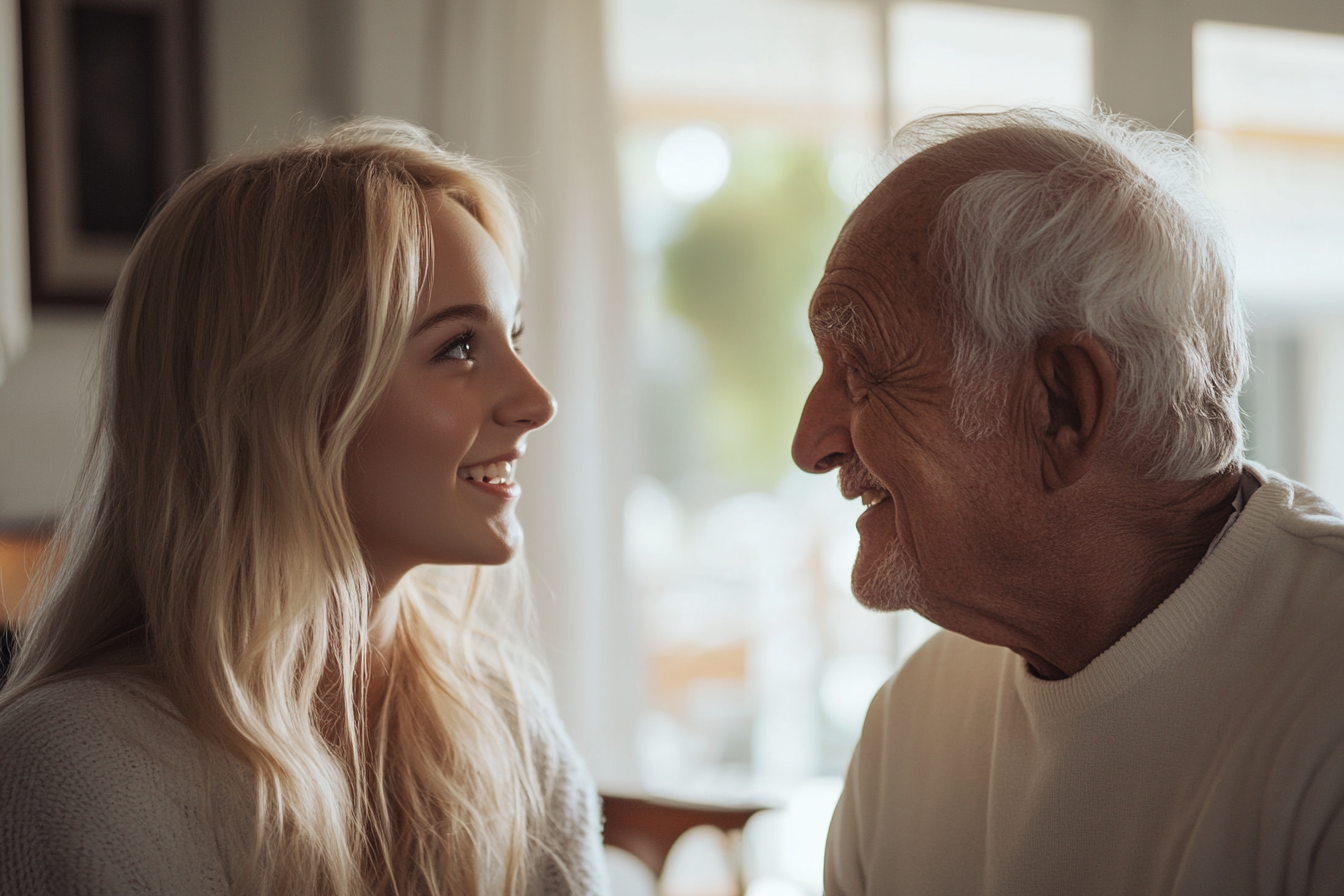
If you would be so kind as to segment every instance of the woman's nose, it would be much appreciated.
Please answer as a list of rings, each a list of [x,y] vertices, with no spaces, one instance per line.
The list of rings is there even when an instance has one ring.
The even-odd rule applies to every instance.
[[[520,359],[518,365],[520,380],[518,388],[511,400],[503,403],[497,416],[497,422],[503,425],[522,426],[528,429],[535,429],[545,425],[554,417],[557,410],[557,401]]]

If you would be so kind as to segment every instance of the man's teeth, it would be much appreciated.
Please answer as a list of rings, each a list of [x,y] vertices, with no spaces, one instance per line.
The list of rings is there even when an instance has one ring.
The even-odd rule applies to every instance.
[[[861,498],[862,502],[865,507],[871,507],[889,497],[889,493],[885,489],[877,488],[869,488],[862,493]]]
[[[497,485],[508,485],[513,483],[514,468],[512,462],[498,462],[487,464],[460,468],[458,477],[465,480],[472,480]]]

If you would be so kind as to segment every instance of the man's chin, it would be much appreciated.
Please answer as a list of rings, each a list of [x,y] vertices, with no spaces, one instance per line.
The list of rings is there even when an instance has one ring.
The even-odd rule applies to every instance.
[[[862,606],[878,611],[893,611],[911,608],[922,613],[925,603],[925,593],[917,566],[897,541],[889,546],[886,551],[875,557],[861,545],[851,577],[851,585],[854,596]]]

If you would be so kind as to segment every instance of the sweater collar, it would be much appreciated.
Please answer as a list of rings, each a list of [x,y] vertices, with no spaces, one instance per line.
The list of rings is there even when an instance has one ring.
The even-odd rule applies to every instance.
[[[1030,716],[1041,717],[1082,712],[1112,700],[1216,629],[1219,617],[1235,608],[1241,587],[1267,543],[1268,534],[1292,502],[1293,484],[1257,466],[1246,464],[1231,518],[1211,544],[1203,560],[1179,587],[1136,626],[1074,676],[1058,681],[1036,679],[1027,669],[1025,661],[1015,657],[1015,686]]]

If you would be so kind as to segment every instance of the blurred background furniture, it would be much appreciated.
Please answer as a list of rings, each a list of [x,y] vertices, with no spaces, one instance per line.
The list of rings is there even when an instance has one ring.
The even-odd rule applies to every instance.
[[[26,594],[36,571],[43,551],[51,539],[49,533],[43,529],[0,530],[0,687],[5,682],[14,644],[14,626],[21,613]]]
[[[626,851],[640,860],[656,878],[662,876],[670,851],[682,835],[694,828],[705,826],[716,828],[728,835],[740,834],[754,814],[771,808],[763,805],[720,805],[686,802],[644,795],[617,794],[603,793],[602,797],[604,821],[604,844]],[[742,884],[739,863],[738,884]]]

